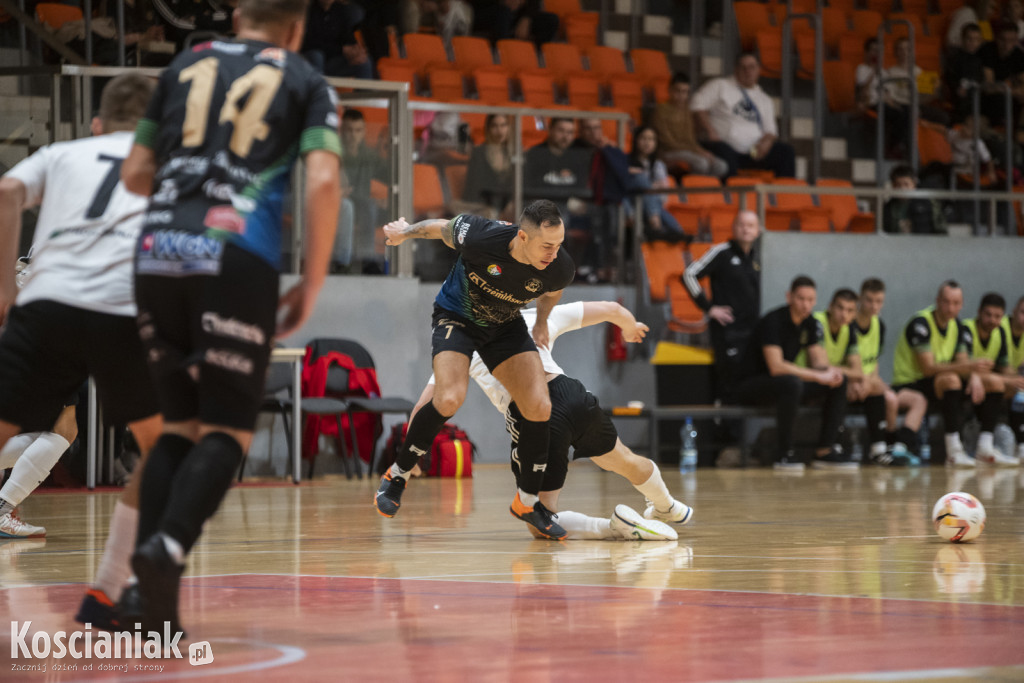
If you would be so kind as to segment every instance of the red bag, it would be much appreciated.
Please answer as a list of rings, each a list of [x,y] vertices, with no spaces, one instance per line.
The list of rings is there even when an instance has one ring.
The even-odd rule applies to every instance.
[[[453,424],[446,423],[434,440],[429,455],[421,460],[420,467],[425,476],[456,477],[472,477],[472,463],[475,447],[465,432]],[[396,458],[408,428],[408,423],[394,425],[377,464],[378,473],[383,474]]]

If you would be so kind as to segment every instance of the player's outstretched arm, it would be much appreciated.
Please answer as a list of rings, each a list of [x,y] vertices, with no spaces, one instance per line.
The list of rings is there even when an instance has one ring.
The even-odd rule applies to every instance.
[[[455,248],[449,228],[450,219],[429,219],[410,224],[402,217],[395,221],[390,222],[382,227],[386,237],[386,244],[390,246],[396,246],[408,239],[441,239],[449,248]]]
[[[333,153],[322,150],[313,150],[305,156],[306,178],[306,232],[304,256],[305,264],[302,279],[280,298],[279,308],[287,310],[278,327],[277,336],[284,337],[299,329],[312,313],[317,297],[326,277],[337,225],[337,218],[341,199],[339,158]]]
[[[563,290],[560,290],[552,292],[548,292],[538,297],[536,308],[537,312],[532,334],[534,341],[538,348],[550,348],[550,336],[547,321],[552,310],[562,297]]]
[[[22,224],[22,214],[26,201],[26,189],[24,183],[16,178],[0,178],[0,325],[6,318],[7,311],[14,302],[17,294],[16,277],[16,267]]]
[[[610,322],[622,330],[623,338],[626,342],[637,343],[643,340],[649,329],[647,325],[637,321],[632,313],[619,303],[610,301],[603,301],[599,302],[584,302],[584,312],[581,326],[585,327],[604,322]]]
[[[121,179],[126,189],[132,193],[144,196],[150,196],[152,192],[153,179],[157,170],[156,156],[153,150],[140,144],[134,144],[131,149],[129,155],[124,161],[121,168]]]

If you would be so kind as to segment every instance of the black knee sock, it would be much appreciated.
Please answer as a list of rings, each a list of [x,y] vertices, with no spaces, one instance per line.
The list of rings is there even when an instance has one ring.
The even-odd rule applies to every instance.
[[[885,432],[885,440],[887,445],[891,446],[899,440],[897,436],[897,430],[887,428]]]
[[[190,451],[175,474],[165,512],[160,524],[160,530],[178,541],[187,554],[198,538],[204,523],[215,513],[232,482],[243,455],[241,445],[231,436],[222,432],[213,432],[202,438]]]
[[[898,431],[894,433],[894,442],[900,442],[912,453],[917,453],[920,446],[920,440],[919,433],[912,430],[905,426],[901,426]]]
[[[537,495],[541,488],[546,470],[549,442],[549,425],[547,421],[535,422],[524,419],[519,420],[520,431],[517,452],[520,463],[519,487],[524,493]]]
[[[395,462],[401,470],[407,471],[412,469],[419,461],[422,456],[429,452],[435,438],[449,417],[442,416],[430,401],[414,415],[409,426],[405,440]]]
[[[885,431],[883,427],[886,417],[885,411],[886,411],[885,397],[881,394],[876,396],[868,396],[864,401],[864,410],[870,442],[872,444],[885,441]]]
[[[944,430],[946,434],[959,433],[962,429],[964,417],[963,412],[963,390],[947,390],[943,395],[941,401],[941,405],[944,424]]]
[[[194,445],[192,441],[180,435],[166,433],[161,435],[153,447],[146,461],[139,488],[139,512],[136,545],[140,545],[158,530],[166,507],[173,479],[181,464]]]
[[[1002,392],[988,392],[978,410],[978,416],[980,423],[981,432],[993,432],[997,426],[1000,413],[1004,401]]]
[[[1024,444],[1024,412],[1020,412],[1011,410],[1009,414],[1009,425],[1014,432],[1017,444]]]

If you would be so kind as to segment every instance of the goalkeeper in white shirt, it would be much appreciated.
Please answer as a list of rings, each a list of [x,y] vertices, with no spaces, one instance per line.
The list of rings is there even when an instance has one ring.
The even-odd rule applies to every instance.
[[[693,509],[672,497],[655,462],[634,453],[622,443],[610,419],[601,408],[597,399],[577,380],[566,376],[550,354],[554,343],[563,333],[604,322],[613,323],[621,329],[625,342],[642,341],[649,328],[637,321],[629,311],[616,302],[575,302],[556,306],[548,318],[549,348],[538,348],[546,374],[552,406],[550,425],[551,432],[547,466],[539,497],[544,506],[556,514],[557,523],[565,529],[569,539],[613,540],[677,540],[678,534],[673,526],[686,524],[692,519]],[[597,518],[573,511],[559,511],[558,498],[567,474],[571,446],[573,459],[589,458],[601,468],[625,477],[647,500],[643,516],[624,504],[617,505],[611,517]],[[507,391],[489,372],[479,356],[474,354],[469,373],[506,420],[506,427],[512,438],[511,464],[518,483],[520,465],[517,455],[519,412]],[[417,408],[432,399],[435,381],[432,375],[417,404]],[[532,334],[536,316],[535,309],[525,309],[522,314]]]

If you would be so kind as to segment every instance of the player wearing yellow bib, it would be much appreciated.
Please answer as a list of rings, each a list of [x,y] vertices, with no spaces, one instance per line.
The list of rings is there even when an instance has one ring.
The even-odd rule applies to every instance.
[[[1019,383],[1024,375],[1024,297],[1020,297],[1011,314],[1003,318],[1002,327],[1006,334],[1008,349],[1008,365],[1004,373]],[[1024,465],[1024,409],[1024,405],[1014,401],[1011,396],[1011,407],[1009,415],[1009,423],[1015,434],[1016,442],[1016,456],[1020,464]]]
[[[945,432],[946,465],[956,467],[975,467],[976,461],[965,452],[960,435],[964,419],[963,401],[965,394],[977,405],[984,399],[985,389],[979,374],[992,370],[993,362],[985,359],[971,359],[969,353],[973,343],[970,332],[957,318],[963,306],[963,291],[956,281],[948,280],[939,287],[935,306],[920,311],[908,322],[898,340],[894,358],[894,390],[912,388],[922,393],[930,403],[941,407]]]
[[[1017,458],[1000,452],[994,445],[994,432],[1005,397],[1011,398],[1019,388],[1024,388],[1024,379],[1006,373],[1009,368],[1007,335],[1001,325],[1005,312],[1005,299],[999,294],[989,292],[982,297],[976,319],[964,321],[972,336],[971,357],[992,360],[993,371],[981,374],[986,393],[983,401],[977,411],[981,426],[978,441],[976,456],[979,461],[1000,466],[1015,466],[1019,464]]]
[[[898,392],[891,389],[878,374],[878,362],[885,340],[885,325],[879,316],[885,300],[885,283],[877,278],[867,278],[861,285],[856,314],[851,326],[856,333],[860,364],[863,378],[859,383],[850,380],[850,402],[863,401],[871,440],[870,459],[877,464],[892,465],[915,461],[919,443],[918,432],[927,411],[927,399],[919,392],[906,387]],[[884,422],[878,418],[875,396],[884,398]],[[904,425],[897,430],[898,414],[905,410]],[[884,425],[884,441],[882,431]]]

